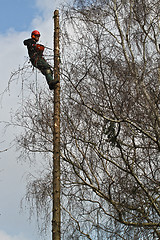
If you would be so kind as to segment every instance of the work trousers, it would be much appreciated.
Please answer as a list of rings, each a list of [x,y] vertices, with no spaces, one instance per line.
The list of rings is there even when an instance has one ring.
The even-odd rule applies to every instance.
[[[45,75],[46,79],[48,83],[48,84],[53,81],[53,72],[50,65],[49,65],[43,57],[38,57],[31,59],[32,65],[41,71],[42,74]]]

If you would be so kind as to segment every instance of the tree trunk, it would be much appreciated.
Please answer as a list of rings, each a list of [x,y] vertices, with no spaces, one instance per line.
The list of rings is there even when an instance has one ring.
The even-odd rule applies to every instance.
[[[55,88],[54,91],[54,145],[53,164],[53,209],[52,230],[52,240],[60,240],[60,83],[61,82],[57,83]],[[54,16],[54,79],[56,80],[60,80],[59,67],[59,11],[55,9]]]

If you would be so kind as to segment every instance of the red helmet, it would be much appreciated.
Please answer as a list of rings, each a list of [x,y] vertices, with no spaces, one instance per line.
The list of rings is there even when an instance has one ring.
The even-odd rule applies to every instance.
[[[31,37],[35,39],[35,36],[39,36],[40,38],[40,32],[36,30],[34,30],[33,32],[32,30]]]

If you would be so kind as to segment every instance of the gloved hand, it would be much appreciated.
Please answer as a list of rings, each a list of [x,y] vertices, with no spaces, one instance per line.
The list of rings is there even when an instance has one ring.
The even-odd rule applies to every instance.
[[[42,52],[42,54],[44,50],[44,46],[40,44],[35,44],[35,46],[37,50]]]

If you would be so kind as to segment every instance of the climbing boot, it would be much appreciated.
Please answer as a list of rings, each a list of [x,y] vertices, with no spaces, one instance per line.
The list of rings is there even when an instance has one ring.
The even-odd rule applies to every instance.
[[[52,90],[56,87],[54,86],[60,81],[56,80],[54,80],[48,83],[49,86],[49,89]]]

